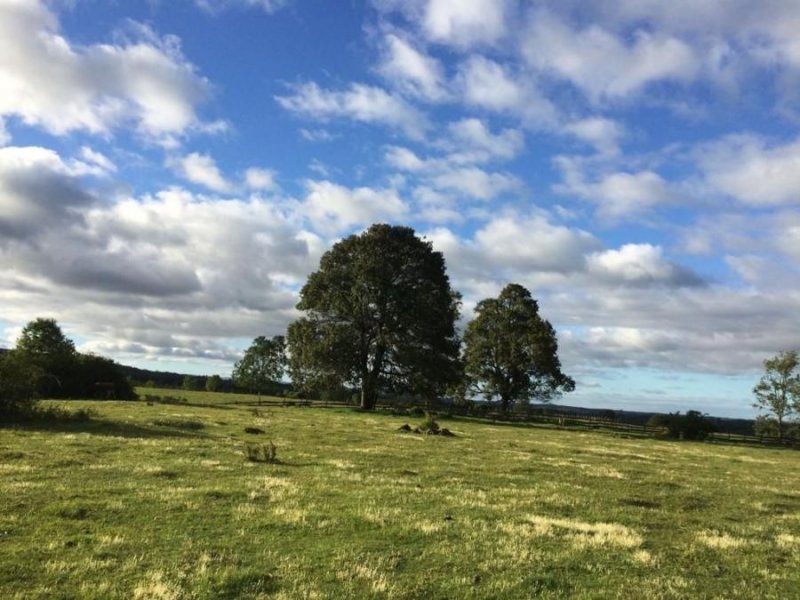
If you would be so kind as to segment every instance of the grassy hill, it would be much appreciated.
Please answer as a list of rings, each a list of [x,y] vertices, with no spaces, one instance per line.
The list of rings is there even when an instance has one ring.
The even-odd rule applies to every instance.
[[[231,396],[205,394],[187,405],[110,402],[70,402],[69,407],[90,407],[97,412],[93,420],[36,427],[0,427],[0,597],[5,598],[670,598],[796,598],[800,584],[800,457],[797,451],[638,439],[544,427],[503,425],[456,419],[442,421],[457,437],[424,436],[398,432],[399,426],[414,419],[339,409],[292,407],[253,408],[228,403]],[[277,463],[250,462],[246,457],[246,446],[271,440],[277,448]],[[245,428],[259,428],[265,434],[246,434]]]

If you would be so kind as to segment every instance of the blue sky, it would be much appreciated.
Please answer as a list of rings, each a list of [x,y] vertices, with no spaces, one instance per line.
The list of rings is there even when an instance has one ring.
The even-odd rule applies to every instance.
[[[189,0],[132,2],[0,0],[0,341],[10,347],[26,321],[39,316],[54,316],[81,347],[129,364],[188,372],[226,374],[253,336],[280,334],[295,316],[296,293],[326,248],[376,221],[409,224],[444,253],[454,287],[463,292],[465,321],[476,303],[512,281],[527,286],[558,330],[563,366],[579,386],[564,402],[614,408],[704,411],[719,415],[752,416],[751,392],[764,358],[800,345],[800,41],[800,4],[781,1],[710,0],[638,1],[384,0],[326,3],[291,0]]]

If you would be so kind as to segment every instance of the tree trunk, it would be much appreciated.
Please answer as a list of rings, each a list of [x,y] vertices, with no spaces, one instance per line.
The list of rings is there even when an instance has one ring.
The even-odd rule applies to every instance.
[[[374,410],[376,402],[375,393],[367,381],[362,381],[361,393],[360,408],[364,410]]]

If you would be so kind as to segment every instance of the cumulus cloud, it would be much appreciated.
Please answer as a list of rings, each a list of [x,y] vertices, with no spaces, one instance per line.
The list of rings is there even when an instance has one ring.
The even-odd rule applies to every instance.
[[[42,228],[59,226],[66,227],[82,218],[81,210],[96,201],[94,195],[84,189],[75,170],[54,151],[39,147],[0,147],[0,245],[4,238],[19,239],[36,236]]]
[[[551,125],[557,121],[558,112],[553,104],[539,92],[530,78],[517,77],[507,69],[504,65],[480,55],[473,55],[461,64],[456,79],[456,84],[466,104],[491,111],[510,114],[521,118],[530,124],[540,126]]]
[[[575,121],[564,126],[564,131],[589,144],[595,147],[599,152],[607,154],[615,154],[619,152],[618,143],[625,133],[624,128],[619,122],[603,117],[589,117]]]
[[[555,190],[564,195],[570,195],[585,199],[597,205],[597,213],[601,218],[611,221],[618,221],[636,218],[648,213],[652,208],[672,200],[675,196],[667,181],[657,173],[647,170],[632,173],[624,172],[605,173],[592,180],[587,181],[581,162],[567,157],[558,157],[555,162],[563,171],[564,181],[555,186]]]
[[[373,4],[384,13],[398,12],[402,14],[411,22],[418,33],[430,41],[460,49],[495,44],[507,35],[513,8],[513,3],[507,0],[470,0],[466,2],[462,0],[373,0]]]
[[[233,191],[234,185],[225,178],[220,171],[214,159],[210,155],[194,152],[185,156],[169,160],[168,163],[172,165],[179,175],[188,181],[202,186],[214,191],[225,193]]]
[[[472,166],[460,168],[456,167],[447,169],[433,176],[431,180],[437,188],[458,193],[459,195],[480,200],[489,200],[508,193],[521,190],[523,186],[522,182],[516,177],[507,173],[489,173],[477,167]]]
[[[264,191],[268,191],[277,189],[276,174],[274,170],[255,167],[251,167],[246,170],[244,175],[245,183],[249,189]]]
[[[491,159],[512,159],[520,153],[524,146],[524,135],[518,129],[505,129],[494,135],[484,122],[476,118],[466,118],[449,124],[448,129],[452,139],[443,146],[456,152],[450,157],[451,161],[462,162],[480,162]]]
[[[703,285],[703,280],[689,269],[677,265],[664,259],[662,247],[649,244],[626,244],[618,249],[593,253],[587,257],[587,265],[589,274],[614,282],[637,284],[663,283],[669,285]]]
[[[764,139],[751,135],[733,135],[711,144],[701,147],[697,154],[700,166],[708,183],[711,187],[744,203],[755,206],[771,206],[793,204],[800,204],[800,139],[783,145],[769,145]]]
[[[34,0],[30,2],[0,2],[0,117],[16,117],[26,124],[40,127],[58,136],[80,129],[95,134],[108,135],[116,128],[130,124],[143,135],[173,146],[178,136],[203,125],[196,113],[197,106],[208,96],[209,84],[183,56],[178,39],[172,36],[160,37],[145,26],[133,24],[125,41],[119,44],[96,44],[79,47],[60,34],[58,18],[42,3]]]
[[[415,138],[420,137],[427,126],[424,116],[402,99],[387,92],[381,88],[357,83],[351,84],[347,90],[335,91],[322,89],[315,82],[310,82],[293,86],[291,95],[275,97],[278,104],[286,110],[314,119],[325,120],[342,117],[370,124],[380,124],[401,130],[409,136]]]
[[[472,0],[468,2],[457,0],[428,0],[424,8],[423,17],[423,30],[430,39],[439,42],[464,47],[468,47],[478,44],[490,44],[505,36],[508,4],[505,0]]]
[[[408,207],[394,189],[376,189],[367,187],[349,188],[327,181],[307,181],[307,193],[302,204],[303,214],[309,219],[316,229],[332,233],[337,233],[347,230],[355,225],[364,226],[381,221],[394,221],[408,214]]]
[[[475,241],[483,254],[493,260],[496,265],[505,265],[521,270],[569,272],[580,270],[584,267],[585,256],[588,251],[599,246],[599,241],[592,235],[585,231],[552,224],[543,216],[533,216],[529,218],[500,217],[491,220],[475,233]]]
[[[95,348],[138,359],[198,359],[229,362],[235,354],[229,345],[236,337],[251,338],[254,332],[279,333],[294,314],[294,290],[315,266],[323,249],[323,241],[268,201],[258,199],[221,201],[174,188],[137,198],[120,198],[110,202],[99,202],[70,171],[69,163],[60,159],[56,153],[42,149],[16,149],[12,156],[4,148],[0,158],[0,198],[3,202],[0,259],[5,269],[0,281],[0,296],[5,318],[19,323],[46,313],[62,320],[79,324],[80,334],[95,340]]]
[[[698,61],[691,47],[681,40],[667,35],[650,33],[644,30],[635,31],[632,42],[628,43],[613,33],[595,25],[580,30],[573,27],[558,17],[545,11],[536,11],[533,15],[523,43],[523,54],[531,66],[568,80],[594,101],[627,97],[640,91],[652,82],[673,80],[686,81],[693,79],[697,72]]]
[[[402,92],[421,99],[431,101],[441,101],[447,98],[449,94],[446,88],[444,69],[439,61],[414,48],[409,41],[395,34],[389,34],[385,37],[383,53],[378,70],[388,83],[396,87]]]

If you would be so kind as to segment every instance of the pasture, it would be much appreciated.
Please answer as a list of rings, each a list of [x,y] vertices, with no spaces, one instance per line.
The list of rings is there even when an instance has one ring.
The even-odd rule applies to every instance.
[[[457,437],[424,436],[398,432],[398,427],[421,419],[337,408],[275,407],[255,409],[229,402],[240,397],[201,393],[187,405],[147,404],[143,402],[68,402],[69,408],[90,407],[96,413],[90,421],[0,428],[0,597],[7,599],[52,598],[588,598],[800,598],[800,455],[796,451],[618,437],[611,434],[451,419],[441,420]],[[277,463],[248,462],[245,445],[270,441],[277,447]],[[245,427],[261,429],[265,434],[245,434]]]

